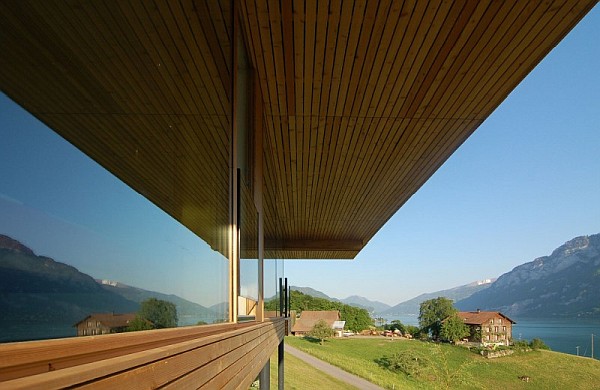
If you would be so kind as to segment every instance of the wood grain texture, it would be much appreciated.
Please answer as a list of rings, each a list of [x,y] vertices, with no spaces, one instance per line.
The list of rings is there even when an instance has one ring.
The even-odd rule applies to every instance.
[[[595,4],[594,0],[537,0],[379,1],[357,0],[289,1],[239,0],[238,15],[259,92],[260,129],[263,137],[264,238],[275,244],[266,250],[265,258],[352,258]],[[230,57],[232,36],[231,1],[112,1],[104,2],[20,1],[0,3],[0,50],[11,55],[0,56],[0,86],[6,94],[115,175],[227,256],[227,241],[213,228],[216,220],[224,226],[229,222],[229,157],[231,146],[231,84],[234,73]],[[331,246],[296,245],[313,239],[315,243],[362,242],[361,246],[331,251]]]
[[[7,344],[0,346],[0,387],[4,389],[35,388],[53,389],[73,386],[98,389],[131,388],[155,388],[163,386],[169,388],[212,388],[216,382],[219,388],[229,388],[248,387],[283,338],[285,327],[285,319],[271,319],[262,323],[230,324],[142,332],[24,343]]]

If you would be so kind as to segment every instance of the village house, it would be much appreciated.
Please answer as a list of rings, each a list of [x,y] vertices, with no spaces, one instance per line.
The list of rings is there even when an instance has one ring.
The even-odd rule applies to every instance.
[[[488,311],[482,311],[478,309],[477,311],[465,312],[459,312],[458,315],[471,330],[471,334],[467,340],[471,342],[481,343],[485,345],[490,344],[509,345],[512,339],[512,326],[515,322],[500,312]]]
[[[95,313],[89,315],[85,318],[74,325],[77,329],[77,336],[101,335],[102,334],[119,333],[124,332],[127,328],[132,320],[135,319],[136,314],[134,313],[117,314],[113,313]]]
[[[292,334],[296,336],[304,336],[310,332],[318,321],[323,320],[338,334],[340,335],[345,325],[345,321],[340,321],[340,315],[339,311],[312,311],[304,310],[296,321],[292,328]]]

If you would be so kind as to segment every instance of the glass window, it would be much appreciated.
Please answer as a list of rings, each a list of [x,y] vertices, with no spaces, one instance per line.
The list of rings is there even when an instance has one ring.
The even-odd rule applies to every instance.
[[[75,324],[93,313],[138,313],[142,302],[151,298],[170,302],[176,306],[176,326],[183,326],[228,321],[229,262],[226,257],[228,216],[228,196],[227,157],[222,160],[224,172],[215,173],[211,179],[198,177],[200,186],[210,195],[202,210],[181,209],[181,219],[205,218],[206,238],[199,237],[101,167],[4,96],[0,94],[0,153],[3,162],[0,167],[3,184],[0,194],[0,262],[6,271],[2,273],[5,300],[3,304],[3,320],[0,324],[0,342],[77,336]],[[90,320],[86,325],[91,328],[101,324]],[[177,182],[173,182],[173,191],[177,191]]]

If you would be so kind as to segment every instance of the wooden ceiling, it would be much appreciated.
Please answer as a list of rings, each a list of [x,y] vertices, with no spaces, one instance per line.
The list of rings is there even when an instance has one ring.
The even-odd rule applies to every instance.
[[[264,125],[265,222],[266,256],[282,258],[353,258],[372,237],[595,4],[596,0],[530,1],[282,1],[248,0],[239,2],[239,18],[250,59],[260,87]],[[228,221],[228,184],[231,113],[231,6],[228,1],[38,1],[0,1],[0,87],[3,92],[137,191],[152,201],[220,251],[226,246],[216,225],[225,228]]]

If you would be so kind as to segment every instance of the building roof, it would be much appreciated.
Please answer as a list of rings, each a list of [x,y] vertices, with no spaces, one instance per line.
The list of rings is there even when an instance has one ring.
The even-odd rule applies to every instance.
[[[77,326],[90,320],[95,321],[99,321],[103,325],[109,328],[118,328],[127,327],[131,321],[135,319],[136,315],[135,313],[126,313],[122,314],[112,313],[94,313],[89,315],[85,318],[74,325]]]
[[[517,323],[500,312],[492,311],[473,311],[471,312],[459,312],[458,315],[466,324],[475,325],[480,325],[488,323],[492,319],[496,318],[501,317],[514,324]]]
[[[324,320],[329,326],[333,328],[334,323],[340,320],[340,316],[339,311],[305,311],[307,310],[301,312],[300,318],[297,319],[292,329],[292,332],[308,332],[313,329],[314,325],[320,320]]]
[[[520,1],[399,1],[339,2],[240,0],[238,10],[250,67],[255,70],[260,107],[255,119],[263,130],[265,256],[272,258],[354,258],[390,217],[407,201],[598,1],[588,0]],[[231,1],[123,2],[22,1],[0,1],[0,45],[1,57],[0,89],[33,115],[222,253],[226,253],[226,245],[213,228],[214,220],[228,222],[229,203],[213,201],[229,197],[232,83],[232,32]]]

